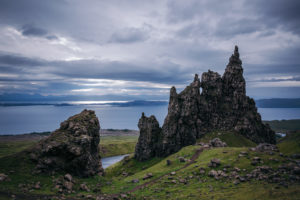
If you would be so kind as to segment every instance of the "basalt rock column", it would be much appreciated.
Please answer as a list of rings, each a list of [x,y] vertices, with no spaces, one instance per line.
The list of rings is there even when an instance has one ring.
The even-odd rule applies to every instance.
[[[140,131],[140,135],[135,150],[135,158],[140,161],[146,160],[152,157],[153,157],[157,156],[161,148],[161,129],[158,122],[154,116],[146,117],[143,112],[142,115],[139,121],[138,126]]]
[[[195,143],[197,135],[200,131],[200,127],[201,123],[198,116],[200,112],[199,110],[200,96],[200,81],[197,74],[196,74],[193,82],[188,86],[179,94],[177,94],[175,87],[172,87],[170,93],[170,97],[168,109],[168,114],[165,119],[164,124],[162,128],[163,135],[163,139],[162,143],[163,147],[162,151],[160,153],[161,156],[165,156],[170,154],[176,152],[184,146],[190,145]]]

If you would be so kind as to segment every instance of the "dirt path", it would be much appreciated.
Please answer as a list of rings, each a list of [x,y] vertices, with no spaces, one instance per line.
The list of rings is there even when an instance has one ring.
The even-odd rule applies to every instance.
[[[129,191],[127,191],[131,193],[148,186],[152,185],[162,178],[167,176],[171,174],[172,173],[169,173],[162,175],[148,182],[144,183],[141,185],[139,185]],[[200,153],[205,149],[202,147],[198,149],[197,149],[195,153],[192,157],[190,161],[182,167],[176,170],[173,171],[177,172],[180,171],[184,169],[194,163],[195,163],[195,160],[199,157]]]

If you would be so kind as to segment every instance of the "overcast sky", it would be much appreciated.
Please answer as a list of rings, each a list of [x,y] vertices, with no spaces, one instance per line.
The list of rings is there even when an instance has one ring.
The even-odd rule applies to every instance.
[[[147,98],[160,99],[168,99],[169,89],[173,84],[180,90],[192,81],[195,73],[201,74],[209,69],[223,74],[229,58],[233,51],[235,45],[239,45],[247,87],[247,94],[254,98],[291,97],[300,97],[300,0],[294,0],[199,0],[144,0],[80,0],[53,0],[49,1],[33,0],[0,0],[0,93],[21,93],[49,95],[114,95],[129,96],[139,99]]]

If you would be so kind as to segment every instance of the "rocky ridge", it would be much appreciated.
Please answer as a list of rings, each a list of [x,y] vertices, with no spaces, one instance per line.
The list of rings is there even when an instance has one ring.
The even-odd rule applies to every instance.
[[[58,171],[64,171],[78,176],[85,177],[103,173],[103,170],[99,154],[99,150],[98,146],[100,141],[100,134],[99,136],[100,125],[97,117],[94,111],[90,110],[84,110],[80,113],[73,116],[61,123],[60,128],[56,130],[47,138],[39,142],[34,148],[30,150],[30,158],[36,163],[35,170],[36,173],[44,172],[51,173]]]
[[[161,130],[160,129],[157,121],[153,115],[149,118],[143,114],[139,122],[140,133],[140,137],[135,152],[136,159],[141,160],[145,160],[155,156],[166,156],[176,152],[185,146],[195,144],[197,138],[201,138],[205,134],[215,130],[226,131],[234,131],[257,143],[275,143],[275,134],[268,125],[263,125],[260,114],[257,111],[254,100],[246,95],[246,83],[243,74],[242,62],[236,45],[234,52],[230,58],[224,74],[221,76],[216,72],[210,71],[203,73],[200,80],[196,73],[193,82],[178,94],[175,87],[171,87],[168,112]],[[140,126],[140,122],[142,122],[143,126]]]

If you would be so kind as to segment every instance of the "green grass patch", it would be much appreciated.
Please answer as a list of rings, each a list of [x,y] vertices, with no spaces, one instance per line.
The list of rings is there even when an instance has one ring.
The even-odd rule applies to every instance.
[[[32,146],[38,142],[36,141],[4,141],[0,141],[0,158],[6,156],[14,154],[22,151]]]
[[[103,157],[107,157],[120,155],[129,154],[134,152],[136,143],[137,143],[138,137],[139,136],[104,136],[100,138],[100,155]]]
[[[282,153],[289,155],[294,154],[300,154],[300,131],[297,131],[297,132],[289,134],[285,137],[281,139],[280,139],[277,145]]]

